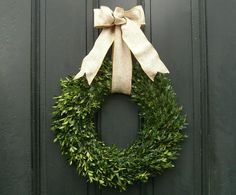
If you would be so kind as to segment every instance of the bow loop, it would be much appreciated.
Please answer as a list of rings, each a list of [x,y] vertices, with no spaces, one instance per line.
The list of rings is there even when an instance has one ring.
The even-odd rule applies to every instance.
[[[128,18],[134,22],[140,25],[141,27],[141,25],[145,25],[145,18],[144,11],[142,7],[143,6],[138,5],[140,6],[135,6],[135,7],[129,10],[125,11],[125,17]]]
[[[101,6],[100,9],[94,9],[94,27],[100,28],[109,27],[113,26],[114,21],[113,12],[110,8],[105,6]]]

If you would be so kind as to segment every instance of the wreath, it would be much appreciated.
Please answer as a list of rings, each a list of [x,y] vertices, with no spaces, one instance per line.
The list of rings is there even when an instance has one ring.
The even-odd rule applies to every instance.
[[[71,75],[60,82],[61,86],[62,94],[55,98],[56,102],[54,107],[52,128],[56,137],[54,141],[59,143],[62,154],[67,156],[70,165],[74,165],[78,173],[88,178],[88,182],[96,182],[101,186],[108,186],[122,190],[126,190],[128,186],[138,181],[145,182],[151,177],[162,173],[165,169],[174,167],[173,160],[176,159],[181,148],[180,145],[185,136],[183,130],[186,125],[186,117],[182,113],[182,107],[178,106],[176,102],[176,95],[171,85],[170,80],[162,74],[157,74],[153,83],[137,64],[134,67],[132,85],[131,100],[138,105],[139,111],[139,115],[142,120],[142,125],[138,133],[136,140],[123,150],[115,145],[111,146],[106,145],[103,141],[98,139],[95,124],[95,115],[99,110],[103,104],[105,97],[110,94],[111,84],[111,72],[112,62],[106,59],[94,80],[89,86],[84,76],[76,80]]]

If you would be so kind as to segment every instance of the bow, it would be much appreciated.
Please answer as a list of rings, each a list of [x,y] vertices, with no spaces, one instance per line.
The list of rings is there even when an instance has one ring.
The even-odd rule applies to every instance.
[[[114,12],[109,8],[105,6],[101,6],[100,9],[94,9],[94,26],[103,29],[96,41],[92,49],[87,56],[83,59],[80,72],[73,79],[77,79],[81,77],[85,74],[90,86],[99,69],[111,45],[113,44],[112,57],[113,70],[112,71],[112,92],[122,93],[127,94],[131,94],[132,68],[132,63],[131,52],[132,52],[146,74],[153,81],[157,72],[166,73],[170,73],[159,57],[158,53],[147,39],[140,28],[145,22],[144,12],[142,6],[137,6],[125,12],[123,8],[117,7],[115,8]]]

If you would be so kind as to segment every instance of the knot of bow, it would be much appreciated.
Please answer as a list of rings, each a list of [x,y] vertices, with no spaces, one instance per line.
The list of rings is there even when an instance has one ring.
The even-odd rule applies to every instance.
[[[101,6],[100,9],[94,9],[94,27],[103,29],[96,41],[92,49],[87,56],[83,59],[80,72],[75,77],[75,79],[82,77],[85,73],[89,84],[91,84],[99,69],[111,45],[113,44],[112,61],[112,92],[115,93],[131,94],[132,78],[132,61],[131,52],[132,52],[144,71],[151,80],[153,80],[157,72],[166,73],[170,73],[159,57],[158,53],[147,39],[140,28],[145,22],[144,12],[141,6],[136,6],[126,12],[123,8],[117,7],[115,8],[114,13],[110,8],[105,6]]]
[[[141,6],[137,6],[127,11],[120,7],[116,7],[114,11],[114,12],[109,8],[105,6],[101,6],[100,9],[94,9],[94,26],[98,28],[110,27],[116,25],[122,25],[127,23],[127,18],[135,22],[136,24],[143,25],[145,24],[145,19],[143,10]]]

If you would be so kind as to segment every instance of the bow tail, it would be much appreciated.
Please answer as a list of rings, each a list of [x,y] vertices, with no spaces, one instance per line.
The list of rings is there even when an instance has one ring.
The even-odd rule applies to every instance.
[[[131,54],[130,50],[124,41],[123,42],[121,28],[120,26],[115,26],[115,36],[112,53],[112,59],[113,63],[112,72],[112,93],[121,93],[129,95],[131,92],[132,70],[132,61]]]
[[[77,79],[81,77],[85,74],[88,81],[89,85],[91,84],[98,71],[99,70],[106,55],[114,40],[114,30],[111,28],[104,28],[95,42],[95,43],[92,49],[87,56],[83,59],[80,71],[74,78],[75,79]]]
[[[153,81],[157,72],[165,73],[169,73],[169,71],[161,60],[157,52],[152,45],[147,39],[146,37],[140,28],[140,26],[128,19],[127,18],[127,23],[121,27],[122,31],[122,35],[123,39],[140,64],[145,73],[147,74],[149,78]]]

